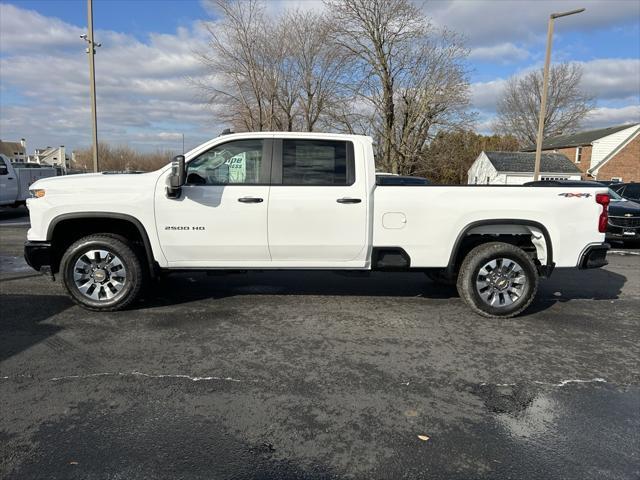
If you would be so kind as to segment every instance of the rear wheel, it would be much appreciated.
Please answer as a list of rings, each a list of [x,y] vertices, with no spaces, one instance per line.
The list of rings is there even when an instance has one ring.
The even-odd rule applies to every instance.
[[[461,266],[457,284],[457,288],[461,297],[471,308],[475,312],[486,317],[499,318],[508,318],[516,316],[530,305],[537,291],[538,283],[538,275],[535,265],[530,257],[521,249],[510,244],[499,242],[491,242],[479,246],[470,251],[465,258]]]
[[[143,283],[143,271],[140,260],[129,244],[123,237],[107,234],[99,234],[85,237],[77,241],[68,248],[62,259],[60,269],[65,287],[74,301],[85,308],[96,311],[116,311],[127,307],[138,297]]]

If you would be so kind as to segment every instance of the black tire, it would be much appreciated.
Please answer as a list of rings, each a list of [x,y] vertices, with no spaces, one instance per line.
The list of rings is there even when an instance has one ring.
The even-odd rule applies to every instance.
[[[86,309],[94,311],[114,311],[121,310],[129,306],[137,299],[144,284],[145,273],[140,259],[126,239],[118,235],[106,233],[91,235],[80,239],[71,245],[63,255],[60,266],[60,273],[65,287],[74,302]],[[91,250],[98,250],[105,251],[116,257],[121,263],[126,273],[121,282],[121,286],[117,293],[109,292],[114,298],[106,298],[106,293],[99,299],[91,298],[82,292],[74,279],[74,271],[80,258]],[[105,293],[107,288],[115,289],[109,282],[97,283],[91,291],[98,289]]]
[[[460,296],[475,313],[490,318],[510,318],[516,316],[525,310],[532,303],[537,291],[539,278],[535,265],[530,257],[521,249],[510,244],[499,242],[489,242],[476,247],[469,252],[462,263],[458,276],[457,287]],[[501,290],[493,295],[497,300],[497,304],[504,301],[505,305],[492,306],[482,296],[476,284],[477,279],[485,284],[487,276],[482,276],[481,271],[489,262],[496,261],[501,265],[501,259],[507,259],[521,268],[523,281],[512,281],[520,295],[514,301],[511,294],[505,290]],[[510,285],[509,280],[505,280]],[[508,291],[517,291],[512,289]],[[499,290],[493,289],[494,292]]]

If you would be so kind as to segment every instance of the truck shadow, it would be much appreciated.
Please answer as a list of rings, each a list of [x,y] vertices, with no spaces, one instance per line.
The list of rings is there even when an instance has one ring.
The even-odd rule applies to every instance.
[[[627,280],[626,276],[604,269],[583,270],[569,269],[557,269],[550,278],[541,280],[537,296],[527,313],[534,313],[545,310],[555,304],[581,299],[598,300],[614,300],[620,298],[624,286]]]
[[[305,295],[395,297],[424,297],[442,299],[457,297],[456,288],[432,283],[423,273],[390,272],[386,273],[375,272],[368,276],[339,274],[334,272],[318,271],[263,271],[255,272],[222,274],[210,276],[204,273],[183,273],[170,275],[161,280],[157,286],[137,307],[143,309],[150,306],[172,305],[207,299],[213,299],[247,295]]]
[[[23,219],[28,222],[28,213],[27,207],[21,206],[19,207],[4,207],[0,208],[0,220],[6,220]]]
[[[64,328],[56,325],[41,323],[72,306],[71,300],[65,296],[55,295],[39,295],[7,294],[1,296],[2,308],[0,315],[0,362],[29,348],[51,337]]]
[[[254,272],[208,276],[203,273],[184,273],[171,275],[163,279],[153,291],[137,308],[180,304],[199,300],[248,295],[310,295],[384,297],[422,297],[428,299],[447,299],[459,297],[455,287],[432,283],[422,272],[375,272],[368,276],[347,276],[333,272],[311,271],[276,271],[272,272]],[[571,269],[564,270],[558,269],[550,279],[541,279],[537,297],[528,312],[542,311],[559,302],[566,302],[577,299],[612,300],[619,298],[626,280],[625,276],[603,269],[596,269],[587,271]]]

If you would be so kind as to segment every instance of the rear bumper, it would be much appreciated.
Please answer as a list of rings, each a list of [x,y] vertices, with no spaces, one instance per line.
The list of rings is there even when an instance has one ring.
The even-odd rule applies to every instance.
[[[589,245],[583,252],[577,267],[581,269],[598,268],[607,265],[606,255],[611,246],[607,243],[600,244]]]
[[[51,243],[42,241],[26,241],[24,247],[24,257],[28,265],[39,272],[43,266],[51,266],[51,249],[52,251]]]

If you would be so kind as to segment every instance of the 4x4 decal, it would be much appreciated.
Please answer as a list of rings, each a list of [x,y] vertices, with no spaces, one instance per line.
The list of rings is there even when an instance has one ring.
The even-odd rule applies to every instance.
[[[592,194],[590,193],[560,193],[559,196],[563,196],[566,198],[576,197],[581,198],[588,198],[592,196]]]

